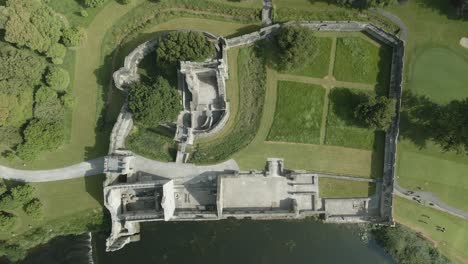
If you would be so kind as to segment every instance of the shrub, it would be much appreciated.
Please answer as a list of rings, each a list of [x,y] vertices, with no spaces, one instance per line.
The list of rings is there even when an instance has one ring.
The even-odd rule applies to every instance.
[[[317,49],[314,44],[316,40],[315,39],[313,31],[305,27],[301,26],[289,26],[282,28],[276,39],[280,52],[279,68],[283,70],[288,70],[292,68],[298,67],[317,55]]]
[[[0,199],[0,209],[3,210],[12,210],[19,207],[21,205],[15,201],[9,192],[7,192],[2,195]]]
[[[88,12],[84,9],[83,8],[80,12],[80,15],[83,17],[88,17],[89,16]]]
[[[119,1],[121,4],[125,4],[126,5],[131,3],[133,1],[131,0],[121,0]]]
[[[356,119],[371,128],[379,130],[387,130],[389,127],[395,114],[395,100],[384,96],[370,97],[372,96],[366,96],[365,100],[356,107],[355,111],[355,115]]]
[[[15,225],[17,217],[11,214],[4,212],[0,212],[0,230],[3,231],[7,231],[12,228]]]
[[[33,199],[28,203],[24,205],[23,209],[27,215],[32,217],[34,219],[38,219],[42,218],[43,214],[43,206],[41,202],[37,199]]]
[[[193,31],[185,32],[174,31],[169,33],[161,38],[156,49],[157,61],[162,64],[174,64],[183,61],[202,61],[215,54],[215,49],[213,44],[209,42],[205,36],[202,33]]]
[[[180,95],[175,88],[171,87],[168,81],[162,77],[157,77],[154,83],[151,85],[144,83],[138,83],[132,86],[129,93],[129,108],[133,113],[136,121],[142,125],[148,127],[156,127],[160,124],[166,122],[174,122],[182,108]]]
[[[107,0],[83,0],[83,4],[87,7],[89,7],[93,8],[98,7],[104,4]]]
[[[57,149],[62,143],[64,139],[64,127],[63,123],[59,122],[50,123],[46,120],[42,119],[35,119],[29,123],[24,131],[24,143],[18,146],[17,153],[18,157],[24,160],[32,160],[42,151],[49,151]]]
[[[48,51],[47,49],[46,56],[50,58],[51,58],[52,63],[57,64],[62,64],[63,62],[63,58],[65,57],[67,50],[65,46],[59,43],[54,43],[56,44],[51,45],[49,49]]]
[[[68,71],[62,68],[54,66],[49,66],[45,78],[47,85],[53,89],[59,91],[65,91],[69,85],[70,80]]]
[[[64,45],[68,47],[75,47],[80,46],[83,42],[86,36],[86,32],[84,28],[80,27],[70,27],[72,28],[68,28],[63,31],[62,39],[61,40]]]

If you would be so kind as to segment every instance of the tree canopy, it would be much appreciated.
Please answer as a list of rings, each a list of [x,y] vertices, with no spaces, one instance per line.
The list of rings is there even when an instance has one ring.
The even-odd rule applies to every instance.
[[[442,255],[426,240],[410,230],[398,224],[396,227],[381,227],[376,229],[373,233],[375,234],[377,242],[381,245],[385,247],[386,251],[396,259],[398,263],[405,264],[423,263],[442,264],[447,264],[451,263],[447,258]]]
[[[157,61],[162,64],[174,64],[180,61],[202,61],[214,55],[215,51],[214,45],[207,40],[203,33],[190,31],[188,32],[183,32],[175,31],[161,37],[156,49]]]
[[[17,154],[21,159],[26,160],[32,160],[42,151],[51,151],[57,149],[62,143],[64,139],[64,127],[61,122],[57,122],[51,123],[44,119],[35,119],[28,124],[23,133],[24,135],[24,142],[18,146]]]
[[[283,70],[288,70],[292,68],[301,66],[307,60],[311,57],[315,57],[317,53],[317,49],[315,45],[316,40],[313,31],[305,27],[301,26],[288,26],[281,29],[276,39],[279,50],[279,68]]]
[[[358,120],[368,127],[379,130],[387,130],[391,124],[392,120],[395,115],[395,100],[384,96],[366,96],[365,100],[357,106],[354,113],[357,120]]]
[[[43,86],[37,90],[35,96],[34,118],[42,119],[51,123],[57,122],[61,122],[64,118],[65,109],[62,102],[58,96],[57,92],[45,86]]]
[[[65,25],[60,16],[53,11],[48,5],[39,0],[8,0],[6,3],[8,17],[5,26],[5,40],[11,43],[14,43],[20,46],[25,46],[40,52],[46,52],[50,49],[52,45],[57,43],[60,39]]]
[[[0,42],[0,92],[14,94],[18,94],[27,89],[33,90],[34,86],[40,83],[46,67],[45,61],[30,51],[16,48],[8,44]]]
[[[129,109],[133,112],[135,120],[142,125],[148,127],[156,127],[165,122],[171,122],[175,121],[179,113],[182,109],[181,101],[181,97],[175,88],[171,87],[168,81],[161,77],[157,77],[153,84],[149,84],[141,82],[134,85],[130,88],[129,97]]]
[[[53,66],[49,66],[47,72],[45,76],[45,80],[48,86],[53,89],[59,91],[65,91],[69,85],[70,81],[69,72],[64,69],[59,67]]]
[[[83,0],[83,2],[86,7],[90,7],[93,8],[98,7],[104,4],[107,0]]]
[[[81,45],[86,37],[86,32],[84,28],[80,27],[72,27],[65,29],[63,32],[62,40],[61,40],[64,45],[68,47],[76,47]]]

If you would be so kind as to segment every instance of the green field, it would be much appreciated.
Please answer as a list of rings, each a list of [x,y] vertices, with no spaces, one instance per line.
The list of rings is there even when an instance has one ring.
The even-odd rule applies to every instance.
[[[310,44],[314,50],[315,48],[317,53],[316,52],[315,56],[307,58],[306,62],[300,67],[292,69],[284,73],[296,75],[314,77],[322,78],[326,76],[328,72],[330,60],[330,53],[332,46],[332,39],[325,37],[317,37],[315,42]]]
[[[334,75],[337,80],[374,84],[384,87],[388,87],[390,70],[391,56],[391,49],[386,46],[382,46],[368,38],[360,37],[341,37],[337,39]]]
[[[21,208],[13,211],[18,217],[17,222],[13,229],[8,232],[0,233],[0,239],[6,239],[14,234],[18,235],[32,228],[41,226],[51,221],[67,217],[78,213],[96,209],[100,209],[103,202],[102,191],[102,184],[104,180],[103,174],[94,176],[78,178],[75,179],[43,183],[34,183],[30,184],[35,188],[35,195],[43,203],[44,217],[42,220],[33,220],[23,212]]]
[[[153,159],[166,162],[171,162],[175,161],[177,150],[177,146],[175,141],[173,140],[174,136],[169,133],[166,133],[166,131],[156,131],[153,129],[149,129],[134,127],[132,131],[126,139],[126,147],[130,150],[137,154]]]
[[[365,197],[369,197],[375,193],[375,184],[371,183],[363,182],[348,180],[325,178],[319,178],[319,196],[322,198],[330,198]]]
[[[274,121],[267,139],[273,141],[280,141],[300,143],[320,143],[320,133],[322,121],[323,108],[325,89],[319,86],[309,84],[280,81],[278,84],[277,100]]]
[[[459,218],[443,212],[427,207],[420,205],[416,202],[407,200],[399,197],[394,197],[394,212],[395,220],[400,223],[405,225],[429,238],[444,255],[457,263],[468,263],[468,251],[466,250],[468,247],[468,221]],[[446,228],[446,232],[437,231],[436,226],[441,226]],[[426,223],[419,222],[420,220],[426,222]]]
[[[366,95],[372,96],[376,94],[372,91],[343,88],[333,88],[329,95],[330,101],[328,113],[326,134],[325,143],[331,145],[341,146],[353,148],[372,150],[376,151],[378,155],[383,155],[385,132],[378,132],[365,127],[356,120],[353,111]]]

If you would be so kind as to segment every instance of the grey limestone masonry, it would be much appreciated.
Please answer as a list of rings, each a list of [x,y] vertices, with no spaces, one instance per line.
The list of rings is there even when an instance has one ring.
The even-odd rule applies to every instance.
[[[372,222],[376,224],[393,225],[393,195],[397,141],[399,130],[399,114],[401,103],[404,42],[393,35],[370,23],[349,21],[294,21],[271,25],[252,33],[226,40],[208,33],[204,34],[217,42],[217,56],[203,63],[181,62],[179,73],[179,88],[183,96],[184,109],[178,119],[176,137],[180,145],[176,163],[164,163],[143,158],[125,149],[125,139],[132,127],[132,116],[125,104],[112,132],[109,155],[105,160],[104,204],[111,214],[112,230],[107,242],[107,251],[114,251],[140,238],[140,222],[153,221],[183,221],[216,220],[228,218],[277,219],[296,219],[311,216],[318,216],[327,222],[342,223]],[[267,168],[263,171],[240,171],[235,161],[209,166],[197,166],[186,163],[187,155],[185,149],[198,137],[210,136],[220,130],[229,117],[229,105],[225,97],[225,81],[228,77],[226,50],[233,47],[251,45],[260,40],[272,37],[283,27],[294,24],[300,25],[319,31],[335,31],[362,32],[393,48],[389,97],[396,99],[396,114],[391,126],[386,134],[383,179],[357,179],[351,175],[343,176],[286,169],[281,158],[267,159]],[[320,198],[319,178],[336,178],[372,182],[376,183],[376,193],[370,197],[338,198]],[[114,74],[115,85],[120,89],[127,89],[131,83],[139,79],[136,68],[143,57],[156,47],[156,41],[148,41],[139,46],[126,58],[124,67]]]

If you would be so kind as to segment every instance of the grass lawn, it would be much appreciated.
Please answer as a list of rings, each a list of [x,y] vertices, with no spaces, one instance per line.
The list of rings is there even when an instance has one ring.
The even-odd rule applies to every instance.
[[[169,134],[161,133],[147,129],[142,128],[134,127],[132,131],[129,135],[126,140],[126,147],[137,154],[144,156],[148,158],[166,162],[171,162],[175,161],[177,151],[177,147],[176,143],[173,139],[174,136]]]
[[[459,157],[459,159],[451,159],[450,155],[440,152],[436,146],[431,146],[429,150],[423,151],[419,151],[416,147],[412,148],[410,142],[404,142],[399,152],[397,172],[399,184],[410,189],[415,190],[420,187],[425,191],[429,191],[434,193],[441,199],[451,205],[468,212],[468,179],[467,175],[468,169],[468,157]]]
[[[413,229],[421,233],[435,243],[438,249],[445,255],[457,263],[468,263],[468,221],[434,209],[417,204],[416,202],[407,200],[399,197],[394,197],[394,216],[396,221]],[[441,232],[436,230],[436,226],[442,226],[446,228],[446,232]],[[427,222],[427,224],[418,221],[420,220]],[[430,217],[421,217],[423,214]]]
[[[361,182],[357,181],[336,179],[328,178],[319,178],[319,194],[321,198],[336,198],[359,197],[367,197],[372,196],[375,192],[375,183]]]
[[[273,141],[281,141],[301,143],[320,143],[320,130],[322,121],[323,107],[325,93],[325,89],[320,86],[295,82],[279,81],[278,84],[277,100],[274,121],[267,139]]]
[[[374,92],[370,91],[344,88],[333,88],[329,95],[329,107],[327,119],[327,123],[325,143],[330,145],[334,145],[355,148],[372,150],[379,146],[383,147],[384,143],[376,142],[384,140],[384,133],[367,128],[359,123],[354,116],[354,110],[366,95],[373,96]],[[383,152],[383,148],[378,150]]]
[[[317,50],[316,56],[307,58],[303,65],[301,67],[289,70],[289,71],[284,72],[289,74],[321,78],[325,77],[328,73],[329,66],[330,60],[330,54],[332,43],[332,39],[327,37],[316,37],[316,42],[310,44],[312,48]]]
[[[224,4],[242,7],[263,8],[262,7],[262,0],[220,0],[207,0],[209,1],[216,2]]]
[[[411,71],[410,73],[407,87],[414,93],[424,95],[436,103],[447,103],[452,100],[468,97],[468,74],[466,74],[468,70],[468,57],[458,52],[448,48],[440,47],[426,48],[416,55],[410,66]]]
[[[382,87],[388,87],[391,61],[391,49],[386,46],[381,46],[363,35],[360,37],[339,37],[337,40],[337,47],[334,68],[334,75],[337,80],[343,81],[358,82],[372,84],[377,84]]]
[[[5,239],[9,237],[11,233],[20,234],[26,231],[31,227],[38,227],[48,222],[75,214],[84,211],[95,209],[100,209],[103,202],[102,191],[102,184],[104,180],[104,175],[97,175],[95,176],[85,177],[68,180],[58,181],[43,183],[34,183],[30,184],[35,188],[35,195],[43,203],[44,213],[44,219],[37,221],[33,220],[23,212],[21,208],[13,212],[18,216],[16,225],[9,233],[0,233],[0,239]]]

